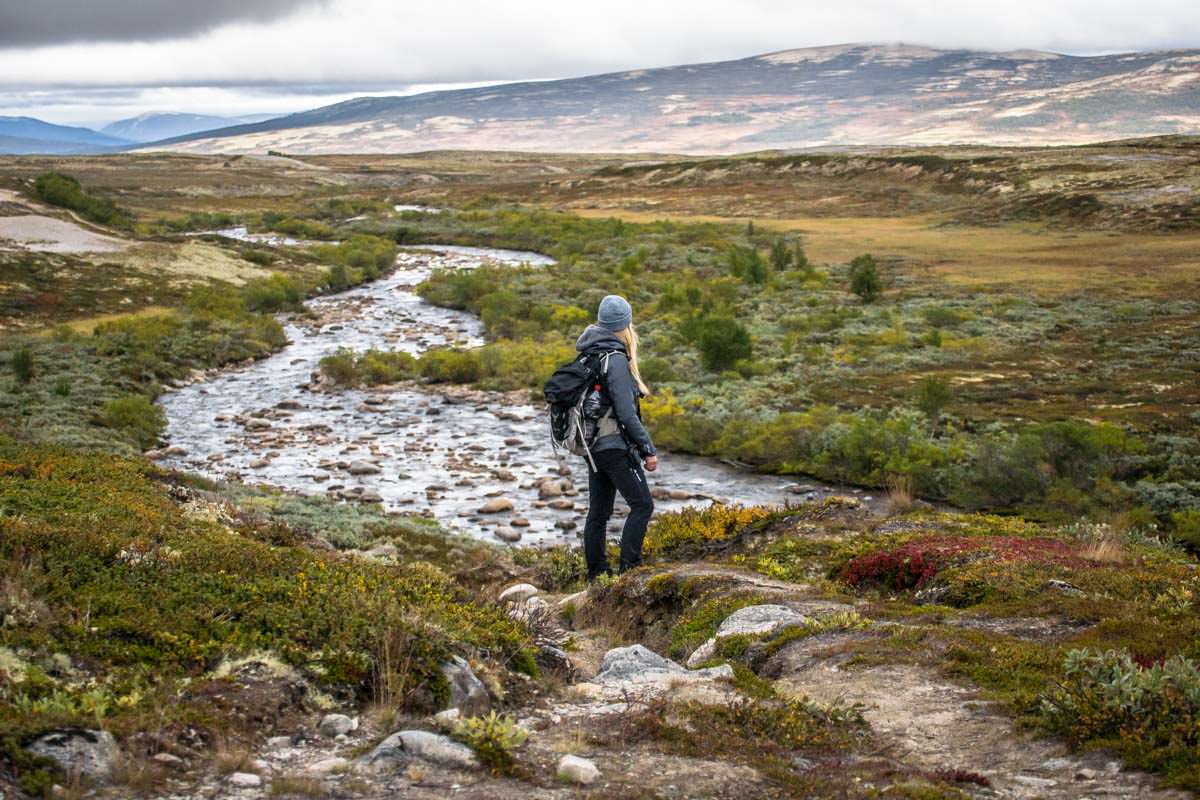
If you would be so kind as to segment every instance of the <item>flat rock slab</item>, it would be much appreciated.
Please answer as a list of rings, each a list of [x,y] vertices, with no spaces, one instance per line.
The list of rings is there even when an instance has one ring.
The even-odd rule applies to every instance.
[[[800,626],[810,623],[813,619],[787,606],[776,604],[762,604],[745,607],[734,612],[721,623],[714,635],[697,648],[688,659],[687,667],[695,667],[715,656],[717,642],[724,638],[741,635],[754,636],[766,636],[787,627]]]
[[[52,759],[69,775],[79,775],[92,780],[99,780],[108,776],[120,758],[120,750],[112,734],[106,731],[78,728],[71,728],[43,735],[27,746],[27,750],[36,755]]]

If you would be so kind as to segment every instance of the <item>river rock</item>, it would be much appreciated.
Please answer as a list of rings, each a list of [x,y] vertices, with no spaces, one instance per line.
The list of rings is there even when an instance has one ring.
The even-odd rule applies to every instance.
[[[549,501],[548,507],[557,510],[573,510],[575,506],[574,501],[564,498]]]
[[[42,735],[25,748],[33,754],[54,760],[68,775],[79,775],[94,781],[106,778],[120,759],[121,752],[112,734],[102,730],[78,728],[70,728]]]
[[[721,623],[714,635],[696,649],[687,660],[688,668],[694,667],[713,657],[719,640],[735,635],[762,636],[771,634],[785,627],[807,624],[812,619],[786,606],[775,604],[762,604],[742,608],[734,612]]]
[[[514,507],[513,501],[507,498],[501,497],[497,497],[488,501],[477,509],[478,513],[498,513],[512,511]]]
[[[529,598],[539,594],[539,589],[534,585],[527,583],[518,583],[503,590],[500,594],[498,598],[500,602],[513,602],[517,603],[525,601]]]
[[[467,746],[453,741],[446,736],[418,730],[405,730],[393,734],[385,739],[364,758],[365,765],[377,769],[398,766],[415,758],[456,769],[473,769],[478,767],[479,763],[473,751]]]
[[[268,420],[256,417],[251,417],[244,422],[244,426],[247,431],[252,431],[267,430],[272,427],[272,423]]]
[[[475,674],[467,661],[460,657],[456,656],[441,665],[441,671],[446,678],[450,688],[449,708],[458,708],[465,716],[479,716],[490,708],[490,697],[486,687]]]
[[[340,735],[347,734],[357,729],[358,725],[358,721],[346,715],[333,713],[324,716],[318,725],[318,732],[323,736],[330,738],[334,738]]]
[[[540,482],[538,487],[539,493],[539,499],[546,500],[562,496],[562,489],[557,480],[545,479]]]
[[[522,537],[521,532],[509,526],[498,526],[494,532],[495,536],[505,542],[510,543],[514,543],[519,542]]]
[[[522,517],[518,517],[511,520],[510,524],[514,527],[530,527],[530,521],[526,518]]]
[[[360,460],[356,460],[349,463],[348,472],[352,475],[367,475],[378,474],[382,472],[381,468],[377,465],[368,461]]]
[[[561,780],[586,785],[593,783],[600,775],[600,771],[592,761],[584,758],[567,754],[560,760],[557,769],[557,777]]]

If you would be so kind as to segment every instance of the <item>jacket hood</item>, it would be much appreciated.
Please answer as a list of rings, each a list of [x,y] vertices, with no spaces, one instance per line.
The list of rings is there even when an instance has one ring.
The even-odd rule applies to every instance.
[[[593,350],[615,350],[624,353],[626,349],[623,343],[618,339],[614,333],[595,324],[588,326],[578,338],[576,344],[576,350],[581,353]]]

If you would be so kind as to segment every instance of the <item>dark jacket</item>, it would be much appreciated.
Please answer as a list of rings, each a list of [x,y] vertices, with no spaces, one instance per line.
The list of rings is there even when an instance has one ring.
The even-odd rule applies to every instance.
[[[640,457],[645,458],[656,453],[653,443],[640,418],[639,403],[640,391],[630,369],[625,346],[613,333],[597,325],[590,325],[579,337],[576,344],[577,351],[583,353],[595,351],[604,352],[613,351],[608,361],[608,369],[603,379],[604,393],[620,428],[619,433],[598,437],[591,447],[592,452],[616,449],[636,449]]]

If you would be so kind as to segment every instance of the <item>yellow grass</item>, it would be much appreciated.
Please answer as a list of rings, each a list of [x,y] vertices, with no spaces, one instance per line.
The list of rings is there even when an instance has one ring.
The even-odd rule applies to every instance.
[[[134,311],[93,316],[65,322],[64,325],[77,333],[89,335],[94,331],[95,327],[103,323],[129,318],[145,317],[171,313],[173,309],[163,306],[148,306]],[[49,334],[53,329],[45,329],[42,334]]]
[[[586,217],[615,217],[636,223],[661,219],[744,223],[749,219],[765,230],[802,233],[809,258],[818,263],[844,263],[865,251],[880,257],[901,257],[906,263],[906,272],[940,278],[951,284],[975,287],[1013,285],[1036,291],[1055,293],[1084,289],[1106,289],[1128,294],[1175,294],[1182,290],[1195,291],[1200,283],[1200,232],[1163,234],[1049,230],[1032,224],[1008,224],[991,227],[955,226],[937,227],[941,220],[934,216],[797,218],[725,217],[602,208],[570,209]]]

